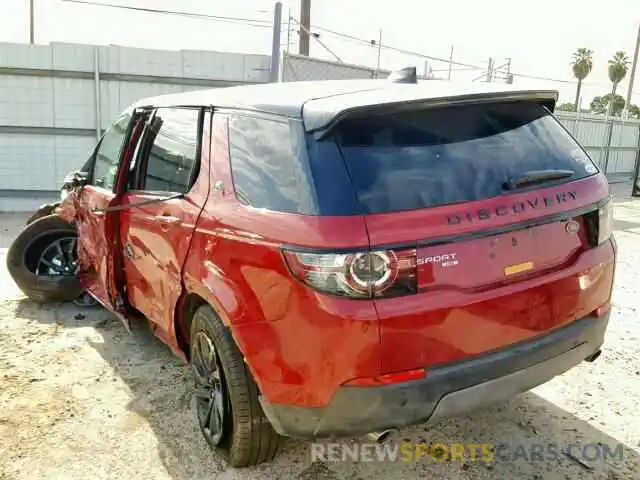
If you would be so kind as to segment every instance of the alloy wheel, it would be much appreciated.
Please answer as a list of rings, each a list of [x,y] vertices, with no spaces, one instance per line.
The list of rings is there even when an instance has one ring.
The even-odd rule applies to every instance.
[[[58,237],[42,249],[36,264],[35,273],[38,276],[73,276],[77,274],[78,268],[77,249],[76,251],[77,238],[73,236],[67,237]]]
[[[219,447],[226,435],[230,410],[227,389],[218,357],[212,340],[206,332],[201,331],[196,334],[191,363],[194,371],[196,405],[199,424],[205,438],[212,447]]]

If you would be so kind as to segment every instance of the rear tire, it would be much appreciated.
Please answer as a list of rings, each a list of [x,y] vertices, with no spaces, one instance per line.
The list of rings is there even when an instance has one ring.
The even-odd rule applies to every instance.
[[[238,468],[254,466],[273,459],[281,449],[283,438],[275,432],[259,404],[257,386],[231,334],[210,306],[206,305],[201,307],[195,312],[191,328],[190,357],[196,380],[196,389],[200,388],[198,368],[201,364],[202,348],[198,346],[198,342],[210,340],[215,352],[214,358],[221,369],[222,390],[224,398],[225,411],[223,417],[223,430],[217,435],[211,435],[211,430],[207,430],[198,410],[198,419],[202,433],[211,447],[225,451],[230,466]],[[197,396],[196,402],[203,402],[202,396]],[[200,403],[195,407],[200,408]]]
[[[28,297],[37,302],[58,301],[71,301],[78,297],[83,291],[80,281],[75,272],[56,275],[38,274],[38,264],[40,257],[46,249],[59,240],[64,239],[77,238],[76,230],[72,225],[55,215],[50,215],[38,219],[29,224],[21,231],[8,250],[6,263],[9,272],[16,284]],[[73,255],[77,256],[74,250]]]

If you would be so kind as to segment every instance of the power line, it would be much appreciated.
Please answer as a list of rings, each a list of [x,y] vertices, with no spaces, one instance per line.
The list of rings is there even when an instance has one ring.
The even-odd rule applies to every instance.
[[[319,39],[317,35],[315,35],[300,22],[294,18],[290,18],[300,27],[300,32],[304,32],[309,38],[313,38],[326,50],[340,63],[344,63],[339,56],[334,53],[326,44]]]
[[[431,56],[421,53],[387,45],[381,45],[381,48],[399,53],[420,57],[427,60],[438,61],[464,67],[480,70],[484,69],[484,67],[470,64],[453,61],[444,58]],[[351,35],[338,32],[316,25],[312,25],[313,28],[338,37],[354,41],[362,44],[371,45],[371,41]]]
[[[486,67],[455,61],[450,61],[450,59],[431,56],[418,52],[382,44],[381,48],[399,53],[420,57],[429,60],[437,61],[462,67],[460,70],[484,70]],[[339,32],[323,27],[316,25],[312,25],[314,29],[327,33],[334,36],[362,44],[371,45],[371,41],[352,35]],[[567,85],[575,85],[577,81],[538,76],[514,72],[511,74],[515,77],[566,84]],[[600,87],[608,87],[608,84],[588,82],[583,82],[583,86]]]
[[[120,5],[97,1],[81,0],[61,0],[66,2],[94,6],[160,14],[180,16],[188,18],[205,19],[225,23],[242,25],[260,28],[273,28],[271,21],[244,17],[226,16],[157,9],[145,7],[139,7],[128,5]],[[380,48],[402,54],[414,56],[429,60],[465,67],[458,70],[484,70],[486,67],[455,61],[449,59],[427,55],[422,53],[382,44]],[[313,28],[337,37],[366,45],[371,45],[371,41],[352,35],[339,32],[313,24]],[[516,77],[542,81],[546,81],[568,85],[575,85],[577,81],[559,79],[513,72],[512,76]],[[583,86],[600,87],[608,87],[608,84],[583,82]],[[317,36],[312,34],[311,37],[315,38],[329,53],[338,58]],[[298,24],[297,19],[291,18]]]
[[[66,2],[119,9],[161,14],[181,16],[189,18],[195,18],[206,19],[225,23],[238,24],[262,28],[272,28],[272,22],[266,20],[254,19],[243,17],[238,17],[214,15],[199,13],[193,13],[182,11],[177,11],[157,9],[127,5],[122,5],[83,0],[62,0]]]

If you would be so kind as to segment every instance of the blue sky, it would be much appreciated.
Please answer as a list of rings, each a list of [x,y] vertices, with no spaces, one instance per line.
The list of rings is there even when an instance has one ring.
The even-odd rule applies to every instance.
[[[491,56],[500,64],[507,57],[512,57],[512,72],[569,81],[573,79],[568,63],[572,52],[580,46],[595,50],[595,67],[585,86],[583,103],[588,103],[593,96],[606,93],[610,90],[606,72],[606,63],[616,50],[624,50],[632,57],[640,15],[637,0],[609,0],[605,2],[591,2],[572,0],[539,0],[532,2],[493,0],[449,0],[436,2],[427,0],[312,0],[312,25],[366,39],[377,38],[381,28],[384,44],[437,57],[448,57],[450,46],[454,45],[454,60],[484,67]],[[238,0],[231,2],[208,0],[98,0],[110,3],[254,19],[251,25],[143,13],[70,3],[63,0],[36,0],[36,43],[65,42],[109,44],[166,49],[197,49],[269,54],[272,33],[268,25],[272,18],[273,0]],[[28,42],[27,0],[2,0],[3,13],[0,19],[0,41]],[[374,48],[341,38],[319,29],[324,43],[345,62],[375,66],[377,52]],[[405,55],[383,50],[381,64],[383,68],[396,68],[412,64],[423,70],[425,59],[415,55]],[[563,100],[573,100],[575,86],[571,83],[547,82],[559,90]],[[298,16],[298,0],[284,0],[284,17]],[[310,55],[330,59],[331,55],[318,42],[312,41]],[[468,79],[483,72],[453,71],[454,79]],[[640,71],[635,82],[633,102],[640,105]],[[436,71],[447,67],[437,62],[429,62]],[[297,49],[297,35],[293,32],[291,48]],[[625,79],[619,93],[625,94],[628,85]],[[287,39],[286,24],[283,31],[283,49]]]

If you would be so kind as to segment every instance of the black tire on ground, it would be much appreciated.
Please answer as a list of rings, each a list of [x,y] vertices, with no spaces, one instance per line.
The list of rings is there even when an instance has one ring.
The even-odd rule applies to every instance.
[[[258,388],[228,328],[226,328],[218,316],[209,305],[204,305],[195,312],[191,328],[191,340],[190,345],[192,356],[194,351],[194,340],[198,332],[204,332],[212,341],[222,368],[223,378],[228,394],[231,412],[226,422],[228,428],[218,448],[226,454],[229,465],[238,468],[254,466],[274,459],[281,449],[284,438],[275,432],[263,411],[258,399]]]
[[[39,276],[35,274],[35,265],[43,249],[57,238],[64,237],[77,236],[76,230],[72,225],[55,215],[50,215],[34,221],[26,226],[13,242],[7,253],[7,267],[10,274],[17,285],[28,297],[37,302],[58,301],[70,301],[78,297],[83,291],[79,279],[75,276]]]

